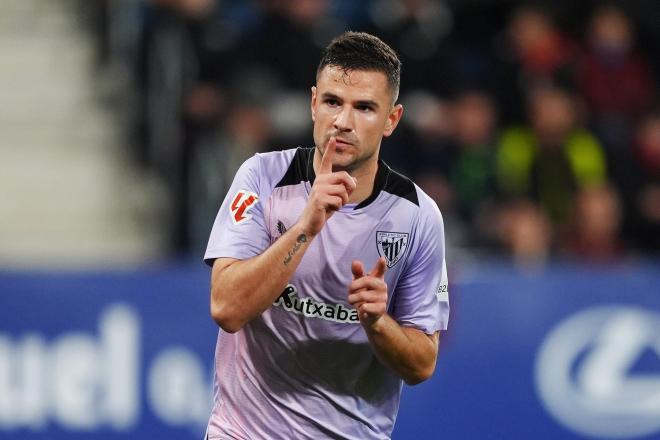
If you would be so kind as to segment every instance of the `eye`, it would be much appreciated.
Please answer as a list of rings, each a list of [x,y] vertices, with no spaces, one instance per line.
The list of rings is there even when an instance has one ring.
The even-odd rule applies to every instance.
[[[367,105],[361,105],[363,104],[356,106],[356,109],[362,112],[369,112],[373,111],[373,108],[371,106]]]
[[[333,98],[328,98],[324,101],[328,106],[333,107],[335,107],[339,105],[339,101]]]

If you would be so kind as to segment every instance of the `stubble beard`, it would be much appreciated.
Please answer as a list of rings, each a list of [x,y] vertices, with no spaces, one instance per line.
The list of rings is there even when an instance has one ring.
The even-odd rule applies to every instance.
[[[357,157],[349,163],[345,165],[341,164],[335,165],[333,163],[333,171],[345,171],[351,174],[361,168],[365,163],[369,162],[372,157],[374,156],[375,152],[373,152],[370,154],[362,155]]]
[[[345,164],[333,164],[332,168],[334,172],[341,171],[345,171],[350,174],[359,169],[366,163],[373,158],[373,156],[377,153],[378,149],[374,149],[370,154],[360,150],[360,144],[357,139],[349,139],[352,145],[348,148],[356,153],[351,161]],[[325,148],[332,136],[337,137],[337,133],[334,132],[324,137],[322,145],[323,151],[319,145],[316,146],[321,158],[325,152]],[[344,153],[335,152],[335,156],[340,155],[343,157]]]
[[[345,171],[350,174],[359,169],[366,163],[370,161],[376,153],[376,150],[370,153],[366,153],[360,154],[359,148],[352,144],[351,148],[355,149],[357,155],[352,158],[348,163],[333,163],[332,168],[332,172]],[[317,150],[322,158],[325,151],[325,147],[322,151],[319,146],[316,146]],[[341,153],[335,152],[335,161],[337,158],[337,156],[342,156],[343,159],[345,153]],[[327,142],[323,145],[327,144]]]

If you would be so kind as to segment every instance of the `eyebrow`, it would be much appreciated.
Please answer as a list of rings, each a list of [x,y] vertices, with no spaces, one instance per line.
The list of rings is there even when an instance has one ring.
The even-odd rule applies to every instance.
[[[378,103],[372,100],[358,100],[360,101],[356,101],[355,105],[358,106],[369,106],[375,109],[379,108],[379,107]],[[330,92],[325,92],[321,95],[322,99],[332,99],[343,102],[345,100],[340,97]]]

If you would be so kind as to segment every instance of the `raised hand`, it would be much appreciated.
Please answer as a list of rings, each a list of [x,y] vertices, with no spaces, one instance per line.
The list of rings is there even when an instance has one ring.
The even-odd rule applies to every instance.
[[[307,234],[314,235],[319,233],[331,215],[349,201],[350,196],[357,186],[356,180],[344,171],[332,172],[332,164],[336,148],[336,139],[332,136],[326,146],[316,178],[311,190],[309,199],[300,219],[300,223]]]
[[[384,275],[387,267],[385,258],[381,257],[369,273],[365,275],[365,271],[362,262],[356,260],[352,262],[351,269],[353,276],[353,280],[349,287],[348,302],[357,309],[359,318],[363,326],[370,326],[386,313],[388,294]]]

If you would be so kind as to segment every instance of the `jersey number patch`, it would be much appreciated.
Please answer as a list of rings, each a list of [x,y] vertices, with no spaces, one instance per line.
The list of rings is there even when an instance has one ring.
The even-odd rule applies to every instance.
[[[252,218],[252,215],[249,214],[249,211],[259,199],[257,195],[251,192],[244,190],[240,190],[234,197],[231,206],[232,220],[236,225]]]

